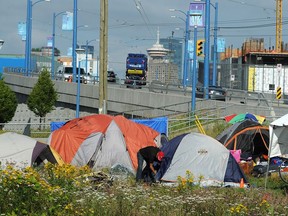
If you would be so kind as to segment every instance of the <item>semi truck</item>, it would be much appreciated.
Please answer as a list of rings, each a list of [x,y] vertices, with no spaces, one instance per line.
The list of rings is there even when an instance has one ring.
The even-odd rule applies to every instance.
[[[131,86],[137,86],[146,85],[147,69],[147,64],[148,60],[147,55],[143,54],[131,53],[129,53],[126,59],[126,77],[125,84],[127,84],[127,87]]]

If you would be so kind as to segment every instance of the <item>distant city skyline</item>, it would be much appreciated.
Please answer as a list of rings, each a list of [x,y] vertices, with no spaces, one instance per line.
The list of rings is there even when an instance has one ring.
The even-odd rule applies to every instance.
[[[113,69],[116,73],[121,72],[125,69],[125,61],[126,57],[129,52],[137,52],[147,54],[146,50],[152,47],[156,40],[157,30],[159,29],[161,39],[169,38],[173,33],[176,38],[183,38],[185,29],[185,17],[182,12],[186,13],[189,9],[189,5],[192,1],[159,0],[155,1],[149,0],[144,1],[136,0],[121,0],[121,5],[116,1],[108,1],[109,6],[108,49],[108,59],[109,69]],[[236,48],[241,48],[242,43],[249,38],[264,38],[264,45],[267,49],[275,45],[275,14],[276,5],[275,1],[255,0],[218,0],[219,11],[218,12],[218,37],[224,38],[227,47],[232,45]],[[26,18],[26,5],[27,1],[11,0],[1,2],[0,15],[0,27],[1,25],[0,38],[5,41],[0,54],[25,54],[25,44],[17,33],[17,26],[19,22],[25,22]],[[32,15],[32,48],[39,48],[47,45],[47,38],[52,36],[52,18],[54,12],[57,13],[64,11],[73,12],[73,1],[61,1],[51,0],[51,2],[42,2],[33,6]],[[88,45],[94,46],[96,54],[99,50],[99,42],[95,39],[99,39],[99,18],[100,0],[78,0],[78,26],[88,26],[78,29],[78,45],[85,45],[86,40],[96,40]],[[59,49],[62,55],[67,54],[69,48],[72,47],[72,31],[61,31],[61,16],[56,18],[56,36],[55,47]],[[284,43],[288,43],[288,32],[287,25],[288,11],[283,9],[283,38]],[[211,29],[213,29],[215,12],[213,6],[211,8]],[[203,37],[204,29],[199,28],[199,37]],[[283,8],[288,8],[288,1],[283,1]],[[168,10],[172,8],[179,10],[174,12]],[[211,4],[215,4],[216,1],[210,0]],[[214,40],[211,36],[211,46]],[[177,18],[171,18],[172,15]]]

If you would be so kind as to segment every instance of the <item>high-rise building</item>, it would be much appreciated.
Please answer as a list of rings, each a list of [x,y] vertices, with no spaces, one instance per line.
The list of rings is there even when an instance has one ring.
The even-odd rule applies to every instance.
[[[183,71],[182,67],[183,63],[183,49],[184,45],[183,43],[183,39],[179,38],[171,37],[167,37],[169,38],[162,38],[160,39],[160,43],[163,44],[163,47],[170,50],[166,58],[172,63],[177,65],[178,73],[178,79],[180,79],[181,80],[183,76],[182,71]]]
[[[154,44],[152,48],[147,49],[147,52],[149,56],[148,66],[147,81],[150,82],[154,80],[156,80],[160,81],[164,83],[176,83],[178,82],[178,78],[177,74],[178,74],[177,66],[166,57],[169,56],[170,50],[163,47],[163,45],[159,43],[159,29],[157,32],[157,40],[155,44]]]

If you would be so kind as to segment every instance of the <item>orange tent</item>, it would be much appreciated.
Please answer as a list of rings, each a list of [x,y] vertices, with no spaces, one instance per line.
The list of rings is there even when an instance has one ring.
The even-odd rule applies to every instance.
[[[113,165],[120,164],[134,172],[137,167],[137,153],[139,149],[148,146],[160,146],[161,135],[156,131],[149,127],[129,120],[122,116],[118,116],[114,117],[109,115],[98,114],[75,119],[68,122],[60,128],[51,133],[48,142],[53,149],[60,155],[65,163],[82,166],[88,164],[89,164],[94,168],[112,167]]]

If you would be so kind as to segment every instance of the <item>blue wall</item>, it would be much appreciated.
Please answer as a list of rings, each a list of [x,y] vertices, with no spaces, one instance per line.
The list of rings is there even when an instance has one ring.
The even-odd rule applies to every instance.
[[[3,73],[3,68],[6,67],[12,67],[16,68],[18,67],[25,68],[25,58],[23,57],[11,57],[7,56],[7,57],[0,56],[0,73]]]

